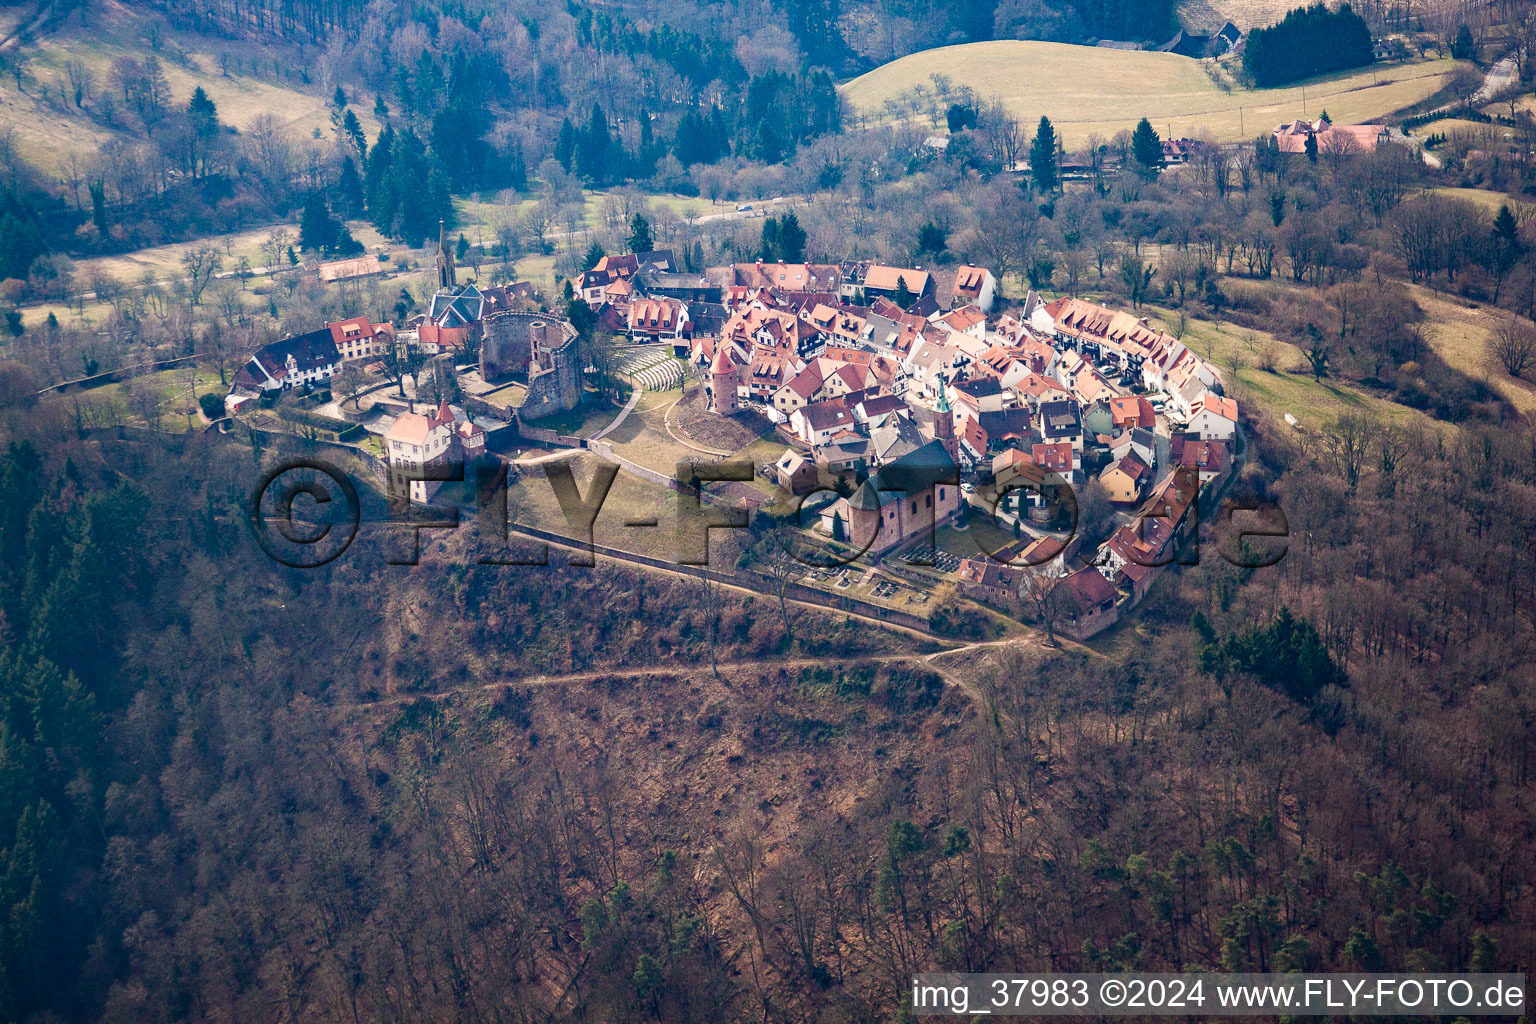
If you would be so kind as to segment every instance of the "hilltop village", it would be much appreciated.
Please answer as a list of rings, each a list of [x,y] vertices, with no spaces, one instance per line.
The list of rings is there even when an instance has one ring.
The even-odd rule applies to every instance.
[[[923,567],[951,578],[963,595],[999,606],[1048,599],[1062,633],[1083,638],[1103,629],[1140,600],[1196,527],[1200,498],[1224,487],[1241,452],[1239,412],[1216,366],[1143,318],[1070,297],[1003,302],[996,276],[984,266],[937,270],[876,264],[738,263],[685,273],[668,250],[606,255],[570,283],[570,302],[627,356],[633,392],[698,381],[708,415],[738,422],[779,447],[755,469],[797,508],[802,526],[854,564]],[[372,434],[388,485],[419,504],[437,499],[432,467],[503,456],[512,445],[589,443],[540,428],[540,421],[597,400],[582,378],[596,370],[572,319],[546,311],[532,289],[461,285],[446,239],[437,253],[438,290],[424,313],[402,325],[345,320],[263,347],[238,372],[225,404],[232,415],[271,404],[277,395],[323,389],[316,412],[286,414],[313,431],[330,414],[337,441]],[[935,545],[936,532],[983,516],[1012,540],[995,550],[956,555]],[[849,584],[848,571],[811,574],[835,586]],[[1090,504],[1108,508],[1107,523],[1088,520]],[[376,395],[364,416],[358,393]]]
[[[964,593],[1001,602],[1021,593],[1060,612],[1060,630],[1082,638],[1102,630],[1142,597],[1197,524],[1199,494],[1219,490],[1230,477],[1239,443],[1238,404],[1222,394],[1222,373],[1176,339],[1134,316],[1068,297],[1047,301],[1033,293],[1012,310],[995,314],[999,283],[988,269],[969,265],[942,273],[873,264],[815,265],[758,262],[711,269],[690,284],[705,297],[706,317],[725,317],[719,328],[675,340],[702,381],[714,414],[728,417],[759,412],[772,422],[787,448],[766,472],[788,493],[830,495],[828,482],[840,476],[863,481],[854,490],[820,505],[817,530],[867,557],[902,556],[909,548],[948,563]],[[1079,495],[1092,488],[1119,511],[1120,523],[1101,545],[1087,550],[1050,500],[1050,481],[1065,482]],[[965,559],[923,550],[935,528],[975,512],[1010,528],[1017,540],[1000,551]],[[646,299],[628,299],[629,323],[687,324],[697,316],[686,299],[652,286]]]

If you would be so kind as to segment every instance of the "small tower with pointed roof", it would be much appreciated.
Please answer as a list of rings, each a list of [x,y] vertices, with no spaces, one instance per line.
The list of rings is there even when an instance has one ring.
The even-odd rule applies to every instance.
[[[450,291],[456,288],[456,267],[454,257],[447,244],[444,221],[439,219],[439,243],[436,264],[439,289]]]
[[[729,344],[722,338],[718,343],[715,355],[710,368],[709,379],[710,407],[715,413],[728,416],[734,414],[738,409],[738,380],[736,363],[731,357]]]
[[[882,525],[882,515],[880,495],[872,479],[866,479],[845,502],[849,513],[849,541],[856,549],[867,550],[873,547]]]

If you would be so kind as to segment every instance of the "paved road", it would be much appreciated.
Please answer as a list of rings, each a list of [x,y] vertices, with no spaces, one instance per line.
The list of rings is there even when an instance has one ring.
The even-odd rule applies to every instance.
[[[1505,57],[1490,67],[1484,74],[1483,83],[1468,101],[1443,105],[1428,113],[1437,114],[1464,109],[1469,104],[1475,107],[1487,103],[1502,90],[1519,81],[1514,57]]]
[[[1501,91],[1510,86],[1518,83],[1517,65],[1514,56],[1508,56],[1495,63],[1485,75],[1483,83],[1471,99],[1472,104],[1476,106],[1488,102]]]

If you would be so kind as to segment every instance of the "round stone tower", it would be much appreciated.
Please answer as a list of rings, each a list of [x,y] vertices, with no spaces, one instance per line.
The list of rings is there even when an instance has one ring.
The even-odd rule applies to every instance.
[[[738,377],[736,364],[730,355],[729,345],[722,339],[718,345],[709,373],[710,402],[712,411],[722,415],[733,415],[738,409]]]
[[[875,542],[882,525],[880,496],[872,480],[866,479],[846,502],[849,513],[849,542],[857,549],[867,551],[876,547]]]

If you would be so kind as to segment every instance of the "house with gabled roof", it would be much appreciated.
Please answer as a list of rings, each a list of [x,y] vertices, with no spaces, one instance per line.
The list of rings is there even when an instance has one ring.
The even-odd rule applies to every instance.
[[[908,379],[914,381],[928,394],[936,394],[941,380],[956,376],[959,369],[970,362],[963,352],[946,344],[943,340],[930,338],[925,336],[916,343],[902,364]]]
[[[1054,380],[1031,372],[1011,388],[1031,408],[1038,409],[1048,403],[1071,400],[1071,394]]]
[[[1174,465],[1192,469],[1198,473],[1202,487],[1218,486],[1232,466],[1232,452],[1230,442],[1222,440],[1195,440],[1186,435],[1175,435],[1171,440],[1171,456]]]
[[[934,286],[932,275],[925,271],[870,263],[850,265],[845,271],[840,294],[846,299],[853,299],[862,294],[866,302],[872,302],[877,298],[890,298],[896,295],[904,281],[907,291],[916,299],[922,299],[931,295]]]
[[[1151,430],[1139,427],[1133,427],[1115,436],[1110,442],[1109,447],[1112,460],[1120,460],[1128,454],[1134,452],[1141,461],[1154,468],[1158,466],[1159,437]]]
[[[884,424],[890,417],[904,417],[908,411],[908,406],[904,399],[893,394],[870,395],[867,391],[866,395],[852,406],[857,422],[866,429],[871,430]]]
[[[773,392],[771,405],[787,417],[796,410],[815,403],[822,389],[823,378],[814,362],[807,365]]]
[[[959,589],[965,596],[998,604],[1006,604],[1017,597],[1020,571],[991,558],[981,557],[962,559],[956,571],[956,578]]]
[[[1069,483],[1076,484],[1082,481],[1081,460],[1081,451],[1066,442],[1035,442],[1031,449],[1031,460],[1035,466],[1045,471],[1058,474]]]
[[[755,263],[737,263],[727,267],[707,268],[706,275],[728,289],[775,289],[782,292],[815,292],[838,293],[843,281],[842,268],[836,265],[755,261]]]
[[[1138,427],[1149,429],[1155,428],[1156,419],[1155,412],[1148,400],[1140,396],[1117,396],[1108,400],[1113,425],[1117,431]]]
[[[1038,412],[1039,431],[1043,441],[1047,443],[1069,443],[1080,456],[1083,448],[1083,430],[1080,408],[1075,400],[1064,400],[1041,402]]]
[[[1109,501],[1114,504],[1129,505],[1139,504],[1151,480],[1152,470],[1133,450],[1107,465],[1100,473],[1098,479],[1105,489]]]
[[[676,298],[661,297],[635,299],[628,304],[627,324],[630,340],[637,344],[662,342],[674,344],[690,335],[689,313],[687,304]]]
[[[317,264],[314,269],[319,279],[328,284],[340,281],[353,280],[385,274],[392,268],[385,258],[375,254],[352,257]]]
[[[933,318],[931,322],[940,329],[957,335],[964,335],[979,341],[985,341],[986,333],[986,314],[977,306],[962,306]],[[990,346],[984,344],[977,351],[983,351]]]
[[[321,385],[329,381],[339,370],[343,361],[335,343],[332,331],[327,327],[277,341],[257,349],[235,374],[232,385],[232,394],[241,393],[249,397],[268,393]]]
[[[1033,428],[1029,412],[1021,408],[1014,407],[995,411],[983,411],[966,418],[959,432],[962,441],[978,460],[982,459],[998,451],[1022,445],[1032,446],[1039,439]]]
[[[791,427],[805,443],[814,447],[825,443],[837,432],[855,427],[852,411],[839,399],[806,406],[795,410],[789,420]]]
[[[773,465],[770,475],[781,488],[797,496],[814,491],[818,485],[818,477],[816,464],[804,455],[792,449],[787,448]]]
[[[1108,579],[1094,566],[1086,566],[1067,575],[1058,585],[1062,595],[1062,613],[1056,624],[1057,631],[1078,640],[1086,640],[1114,624],[1119,618],[1119,606],[1115,589]]]
[[[815,464],[833,475],[847,472],[862,473],[870,462],[870,439],[850,429],[843,429],[833,434],[822,444],[814,447]]]
[[[1115,357],[1123,366],[1136,363],[1159,338],[1160,332],[1153,330],[1145,319],[1123,311],[1114,311],[1084,300],[1064,297],[1037,306],[1031,315],[1030,326],[1046,335],[1074,343],[1080,350],[1102,357]]]
[[[1082,543],[1081,537],[1074,535],[1065,542],[1055,537],[1047,535],[1030,541],[1015,555],[1010,555],[1008,562],[1017,567],[1036,567],[1055,572],[1061,576],[1068,575],[1067,563],[1075,557]]]
[[[951,382],[947,388],[947,395],[958,419],[964,416],[973,416],[982,412],[997,412],[1016,403],[1016,397],[1004,388],[996,378],[983,375],[960,381]]]
[[[1084,408],[1107,402],[1118,395],[1118,391],[1095,370],[1089,368],[1075,375],[1072,390],[1074,395]]]
[[[395,345],[395,333],[393,325],[387,323],[375,324],[367,317],[360,316],[329,323],[327,327],[343,361],[355,361],[379,358]]]
[[[903,416],[895,416],[871,430],[871,455],[876,466],[895,462],[924,446],[928,442],[911,420]]]
[[[485,437],[483,429],[470,422],[467,416],[461,419],[445,400],[423,413],[408,412],[397,416],[384,435],[384,444],[389,466],[389,482],[392,493],[408,495],[410,502],[427,503],[447,479],[419,479],[423,476],[447,477],[449,467],[484,453]]]
[[[1342,153],[1364,153],[1373,151],[1391,138],[1389,127],[1382,125],[1334,125],[1324,117],[1309,121],[1300,119],[1279,125],[1272,133],[1280,153],[1288,154],[1305,154],[1307,139],[1314,139],[1319,153],[1335,152]]]
[[[1185,432],[1194,434],[1203,440],[1232,440],[1237,432],[1238,408],[1236,401],[1207,391],[1194,403],[1189,420],[1185,427]]]
[[[701,302],[720,303],[723,289],[704,275],[661,270],[651,267],[643,267],[633,280],[644,294],[654,297],[674,298],[690,304]]]
[[[958,269],[952,289],[948,297],[948,307],[952,309],[968,305],[975,305],[984,313],[990,313],[996,296],[997,281],[988,269],[968,265],[964,265]]]
[[[606,290],[619,281],[630,282],[643,272],[662,274],[675,273],[676,267],[672,250],[664,249],[638,253],[605,255],[589,270],[579,275],[572,284],[583,300],[594,306],[604,301]],[[632,294],[634,290],[632,284],[623,294]]]

